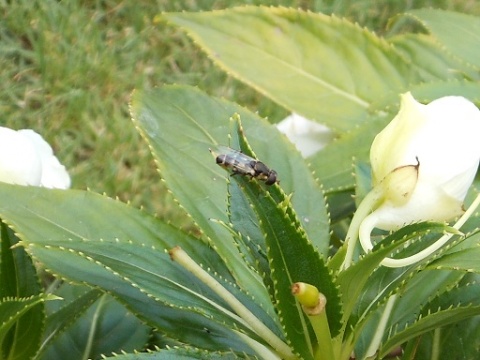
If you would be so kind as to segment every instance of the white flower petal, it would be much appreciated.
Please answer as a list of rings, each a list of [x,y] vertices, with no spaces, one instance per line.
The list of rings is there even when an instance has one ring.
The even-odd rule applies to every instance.
[[[71,182],[70,177],[65,168],[54,155],[51,146],[37,133],[29,129],[24,129],[17,132],[29,139],[35,148],[35,149],[41,160],[42,170],[40,185],[47,188],[53,188],[66,189],[70,187]]]
[[[31,141],[20,134],[16,131],[4,127],[0,127],[0,181],[14,184],[39,186],[41,181],[42,165],[40,157]]]
[[[49,144],[38,134],[31,130],[23,130],[17,131],[4,127],[0,127],[0,181],[20,185],[42,186],[52,188],[60,188],[65,189],[70,186],[70,178],[64,167],[53,154],[53,151]]]
[[[303,157],[311,156],[320,150],[333,139],[333,133],[329,128],[316,122],[307,119],[297,114],[293,113],[277,124],[278,130],[286,135],[288,139],[292,142],[301,153]]]

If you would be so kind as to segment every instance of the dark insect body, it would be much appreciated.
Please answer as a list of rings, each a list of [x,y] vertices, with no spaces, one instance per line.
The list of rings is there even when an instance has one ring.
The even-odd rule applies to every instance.
[[[218,146],[219,152],[209,149],[216,157],[216,163],[221,166],[232,171],[233,175],[239,174],[240,175],[249,176],[265,182],[266,185],[271,185],[278,182],[276,171],[268,168],[264,163],[246,155],[236,150],[223,146]]]

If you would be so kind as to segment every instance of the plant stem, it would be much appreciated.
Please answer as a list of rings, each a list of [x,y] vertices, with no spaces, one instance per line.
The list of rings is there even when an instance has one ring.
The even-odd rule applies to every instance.
[[[392,310],[395,302],[397,298],[397,294],[390,296],[385,306],[385,308],[381,317],[374,335],[368,348],[365,357],[370,357],[374,355],[377,351],[380,345],[382,339]]]
[[[169,251],[171,258],[185,268],[206,285],[230,305],[237,315],[246,322],[256,334],[262,338],[279,353],[282,359],[296,359],[289,346],[284,342],[265,325],[231,293],[192,259],[189,256],[184,250],[177,246]]]
[[[441,328],[437,328],[434,330],[433,337],[432,347],[431,354],[431,360],[439,360],[440,358],[440,348],[441,332]]]
[[[308,316],[317,338],[318,347],[315,353],[314,360],[331,360],[335,359],[332,341],[328,321],[326,314],[325,307],[319,314],[313,315]]]
[[[239,331],[234,330],[232,331],[238,335],[248,346],[255,351],[256,355],[265,360],[281,360],[281,359],[278,354],[274,353],[272,349],[267,347],[243,333]]]
[[[381,192],[379,187],[375,187],[368,193],[360,204],[353,217],[349,228],[346,236],[345,243],[347,246],[347,252],[343,263],[341,267],[341,271],[347,269],[351,264],[356,243],[358,238],[360,226],[362,222],[369,214],[378,204],[381,199]]]

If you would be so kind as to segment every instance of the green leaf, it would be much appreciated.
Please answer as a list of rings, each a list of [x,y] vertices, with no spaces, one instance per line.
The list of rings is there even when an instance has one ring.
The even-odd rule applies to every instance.
[[[153,353],[145,353],[129,354],[117,355],[113,357],[107,357],[106,360],[207,360],[211,359],[230,360],[243,359],[241,358],[252,359],[257,359],[253,357],[243,357],[238,354],[223,352],[208,352],[193,348],[183,347],[181,348],[177,348],[163,349]]]
[[[460,270],[469,272],[473,272],[480,273],[480,247],[477,246],[446,254],[442,256],[438,259],[433,262],[427,267],[433,269],[443,269]]]
[[[448,291],[457,286],[459,282],[465,275],[464,273],[457,271],[438,270],[432,271],[420,271],[416,270],[408,281],[398,292],[399,296],[391,313],[389,321],[389,326],[396,328],[400,328],[407,325],[415,320],[424,305],[436,296]]]
[[[95,289],[90,289],[78,286],[77,289],[83,288],[83,292],[77,291],[75,298],[67,299],[68,294],[63,290],[61,294],[63,301],[55,302],[51,302],[47,304],[47,312],[48,312],[44,334],[44,343],[43,341],[39,357],[50,345],[57,337],[66,332],[68,332],[70,326],[77,320],[84,315],[85,311],[101,297],[103,293],[99,290]],[[69,288],[75,288],[73,285],[65,284],[60,289]],[[59,291],[55,292],[60,295]]]
[[[438,297],[425,305],[416,322],[410,324],[405,328],[397,329],[382,346],[382,352],[384,356],[392,349],[409,340],[430,331],[480,314],[480,288],[477,283],[464,284],[464,285],[442,294]]]
[[[0,298],[11,296],[22,297],[26,297],[32,295],[39,295],[41,288],[37,276],[36,271],[30,258],[23,248],[18,246],[11,248],[18,244],[18,239],[12,230],[7,227],[4,223],[1,223],[1,236],[0,287]]]
[[[327,276],[325,284],[332,283],[327,270],[321,258],[298,228],[296,228],[290,217],[286,215],[286,205],[277,204],[269,193],[264,191],[259,184],[254,183],[248,184],[248,180],[239,177],[235,179],[241,184],[249,199],[252,203],[259,220],[260,225],[265,235],[268,256],[274,288],[274,294],[276,301],[276,307],[286,335],[294,350],[305,359],[312,358],[312,342],[310,328],[307,319],[300,306],[291,293],[291,287],[293,283],[302,281],[316,286],[324,285],[318,281],[318,276],[314,280],[312,268],[316,265],[320,265],[315,270]],[[293,246],[282,247],[286,242],[297,245]],[[323,288],[318,288],[323,292]]]
[[[238,234],[238,245],[243,247],[242,255],[246,257],[246,261],[259,272],[265,285],[273,298],[273,283],[270,277],[270,266],[267,257],[267,248],[263,232],[261,231],[259,223],[254,211],[238,184],[234,181],[229,184],[229,196],[228,207],[229,219],[232,230]]]
[[[357,208],[366,195],[369,193],[372,187],[372,172],[370,164],[362,161],[357,161],[354,166],[354,170],[356,182],[355,189],[355,203]]]
[[[411,10],[405,15],[415,19],[421,23],[441,45],[447,48],[448,52],[462,60],[465,61],[478,68],[480,67],[480,18],[477,16],[436,9],[418,9],[416,10]]]
[[[383,267],[375,273],[362,293],[359,303],[364,302],[357,307],[356,311],[361,312],[369,311],[367,317],[361,326],[356,325],[356,330],[361,332],[360,337],[356,340],[355,352],[360,358],[371,342],[381,314],[384,310],[382,306],[392,293],[396,293],[397,295],[384,335],[413,323],[424,305],[435,296],[451,289],[457,285],[464,275],[460,272],[442,271],[421,271],[417,268],[395,269],[387,269]],[[389,279],[382,282],[378,280],[382,275]],[[383,293],[379,294],[379,288]]]
[[[412,339],[408,344],[404,351],[404,359],[431,359],[436,354],[442,354],[441,356],[446,359],[465,360],[477,359],[480,346],[480,316],[475,316],[462,321],[457,322],[432,331],[417,338]]]
[[[9,297],[18,299],[40,294],[41,289],[36,270],[31,259],[22,247],[14,246],[18,244],[18,239],[12,230],[10,229],[2,222],[0,226],[1,228],[1,239],[0,244],[1,248],[0,273],[0,299],[10,298]],[[43,301],[39,303],[19,317],[7,336],[7,340],[2,343],[2,353],[7,354],[9,359],[27,359],[34,355],[37,351],[40,344],[45,317]]]
[[[103,294],[98,290],[91,290],[82,286],[73,286],[65,283],[55,293],[63,298],[64,302],[51,302],[47,305],[48,311],[52,314],[48,316],[47,338],[48,343],[43,349],[40,359],[67,359],[72,360],[90,358],[99,358],[104,354],[118,353],[122,351],[129,352],[136,350],[143,350],[147,344],[150,337],[150,328],[145,325],[111,297]]]
[[[267,187],[247,178],[238,176],[234,178],[239,184],[251,203],[258,218],[258,222],[264,234],[273,283],[276,306],[287,337],[296,352],[306,359],[312,358],[312,347],[311,332],[308,320],[300,306],[291,293],[291,285],[296,282],[305,282],[315,286],[326,296],[328,303],[326,309],[332,334],[336,334],[340,327],[341,308],[337,288],[323,260],[305,234],[288,199],[277,184]],[[245,143],[241,148],[248,155],[254,155],[249,153]]]
[[[28,339],[22,337],[27,334],[15,334],[13,337],[9,336],[12,329],[16,329],[23,330],[27,329],[27,324],[36,325],[36,314],[39,313],[43,314],[41,309],[38,308],[39,305],[48,300],[57,300],[58,298],[52,295],[45,295],[41,294],[27,298],[16,298],[8,297],[0,300],[0,344],[2,348],[1,358],[15,359],[22,360],[31,357],[38,348],[38,344],[29,345]],[[42,329],[34,329],[37,333]],[[5,341],[11,342],[7,345]],[[8,351],[6,354],[5,349]]]
[[[242,329],[230,315],[220,311],[226,305],[208,289],[198,284],[192,276],[170,260],[165,250],[180,244],[195,260],[229,278],[228,273],[219,257],[202,242],[180,231],[120,202],[92,193],[72,190],[66,191],[0,184],[0,216],[17,231],[28,251],[54,273],[78,282],[87,283],[110,292],[136,314],[150,324],[163,330],[172,337],[200,347],[228,350],[251,351],[225,324]],[[273,329],[277,328],[274,321],[249,297],[225,280],[224,285],[261,319]],[[220,308],[211,304],[206,298],[219,302]],[[178,322],[183,323],[185,327],[179,328]],[[181,310],[171,306],[182,306]]]
[[[417,75],[401,55],[386,42],[372,33],[343,19],[295,9],[245,6],[231,9],[211,12],[162,14],[161,17],[184,29],[214,61],[228,72],[271,98],[279,104],[294,112],[327,125],[338,133],[350,130],[367,119],[369,105],[391,92],[396,93],[404,91],[410,83],[417,81]]]
[[[102,242],[96,243],[94,248],[85,242],[70,243],[57,241],[55,246],[51,245],[45,247],[29,245],[29,250],[38,258],[48,259],[48,263],[54,272],[60,273],[70,279],[77,281],[82,280],[110,291],[114,285],[110,283],[110,274],[122,277],[125,286],[137,287],[144,292],[156,299],[172,306],[199,312],[212,319],[227,326],[240,329],[251,336],[254,336],[249,329],[228,311],[229,307],[212,291],[203,284],[196,281],[196,278],[181,267],[171,261],[168,255],[153,248],[145,248],[136,244],[117,242]],[[225,286],[259,318],[273,330],[277,328],[276,323],[248,296],[237,289],[231,284],[223,282]],[[53,258],[62,258],[54,262]]]
[[[412,85],[410,89],[415,99],[423,103],[428,103],[441,97],[454,95],[458,96],[462,96],[476,103],[480,102],[480,98],[479,94],[480,90],[480,83],[464,80],[450,80],[442,81],[438,81],[433,81]],[[398,110],[398,95],[393,95],[390,97],[388,96],[382,99],[372,107],[372,111],[377,111],[390,106],[390,111],[394,111]],[[397,106],[391,106],[397,102]]]
[[[450,53],[445,51],[440,44],[438,44],[437,39],[431,35],[419,34],[404,34],[388,40],[396,49],[404,54],[417,69],[424,82],[428,82],[442,80],[462,80],[466,77],[477,79],[478,75],[470,66],[461,61]]]
[[[403,274],[402,276],[396,275],[393,281],[388,284],[390,288],[384,286],[378,286],[377,282],[372,281],[372,275],[376,271],[393,271],[390,269],[383,270],[378,268],[382,260],[390,254],[397,248],[408,240],[418,236],[419,233],[429,232],[444,232],[447,228],[445,225],[437,223],[419,223],[406,226],[394,233],[388,236],[380,243],[374,247],[373,251],[367,254],[347,269],[339,273],[337,279],[342,297],[345,321],[349,318],[355,306],[360,299],[363,303],[366,301],[360,297],[367,294],[365,288],[367,284],[376,290],[375,297],[375,302],[377,303],[387,296],[389,292],[397,287],[409,272],[401,269],[400,270]],[[374,304],[369,303],[363,307],[366,310]],[[353,323],[357,322],[360,315],[355,317]],[[380,289],[384,297],[380,297],[378,289]],[[380,276],[384,280],[387,276]]]

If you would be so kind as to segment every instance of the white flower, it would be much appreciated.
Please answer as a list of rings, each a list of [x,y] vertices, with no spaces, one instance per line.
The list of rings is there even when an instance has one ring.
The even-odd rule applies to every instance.
[[[427,105],[419,104],[409,93],[402,95],[401,107],[397,116],[375,137],[370,153],[374,187],[362,202],[356,212],[346,240],[350,242],[343,268],[350,266],[357,231],[363,249],[368,252],[373,248],[371,233],[373,229],[394,230],[407,224],[422,221],[449,221],[463,213],[463,202],[478,169],[480,158],[480,110],[472,103],[463,97],[451,96],[440,98]],[[452,235],[447,234],[433,244],[414,255],[404,259],[384,259],[382,265],[396,267],[410,265],[425,258],[445,244]],[[457,230],[474,211],[480,200],[476,200],[470,209],[454,226]]]
[[[380,186],[385,181],[390,185],[384,188],[384,198],[382,204],[371,214],[375,219],[375,227],[387,230],[395,229],[409,223],[423,221],[449,221],[463,212],[463,201],[478,169],[480,154],[480,112],[475,105],[463,97],[451,96],[440,98],[426,105],[418,103],[409,93],[402,95],[400,112],[384,130],[377,135],[372,145],[370,154],[374,186]]]
[[[314,154],[320,150],[333,139],[333,134],[329,128],[316,122],[307,119],[297,114],[294,113],[284,119],[279,123],[277,125],[278,130],[286,135],[288,139],[292,142],[305,158]]]
[[[40,135],[29,129],[16,131],[5,127],[0,127],[0,181],[15,184],[22,185],[43,186],[41,187],[66,189],[70,187],[70,178],[65,168],[53,154],[53,150],[50,146]]]

